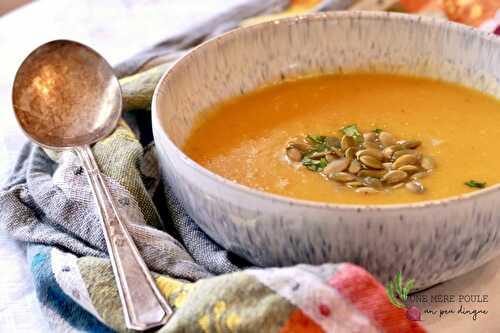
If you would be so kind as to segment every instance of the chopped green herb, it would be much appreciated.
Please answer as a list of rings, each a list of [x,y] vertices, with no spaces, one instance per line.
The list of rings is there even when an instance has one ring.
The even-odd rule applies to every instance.
[[[378,134],[382,132],[383,130],[379,128],[376,128],[372,131]]]
[[[305,167],[312,171],[321,171],[325,168],[328,163],[328,161],[323,156],[322,158],[318,160],[312,159],[307,156],[303,158],[302,163]]]
[[[328,162],[326,159],[327,158],[322,157],[320,160],[320,162],[319,166],[322,170],[323,169],[327,166]]]
[[[480,182],[473,180],[471,180],[464,183],[464,184],[470,187],[475,188],[481,188],[481,189],[485,187],[486,186],[486,182]]]
[[[361,133],[357,126],[358,125],[353,124],[342,128],[342,131],[345,135],[353,137],[356,142],[359,143],[363,141],[363,138]]]
[[[310,142],[310,143],[323,144],[325,143],[326,137],[327,136],[319,135],[307,135],[306,138],[306,140]]]

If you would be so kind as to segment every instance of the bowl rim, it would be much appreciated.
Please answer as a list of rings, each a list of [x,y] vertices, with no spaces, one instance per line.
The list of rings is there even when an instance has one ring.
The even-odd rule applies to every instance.
[[[245,32],[267,29],[272,26],[280,24],[293,25],[308,21],[324,21],[341,19],[401,20],[458,32],[467,35],[473,35],[477,38],[481,38],[490,43],[496,43],[500,49],[500,38],[490,33],[465,25],[441,19],[400,13],[363,11],[336,11],[332,12],[313,13],[278,19],[232,30],[210,39],[195,47],[176,61],[161,77],[156,86],[153,94],[151,106],[152,110],[151,114],[154,140],[158,140],[157,131],[161,131],[167,145],[193,170],[199,174],[232,190],[264,200],[281,203],[290,206],[298,206],[319,209],[329,209],[354,211],[394,211],[404,209],[419,209],[429,207],[445,207],[450,204],[477,199],[500,191],[500,183],[478,191],[437,199],[407,203],[389,204],[349,204],[315,201],[290,197],[259,190],[236,182],[210,171],[187,156],[170,138],[159,119],[158,110],[158,97],[161,93],[161,87],[169,82],[179,68],[178,64],[189,62],[191,58],[203,53],[204,49],[207,45],[226,42]]]

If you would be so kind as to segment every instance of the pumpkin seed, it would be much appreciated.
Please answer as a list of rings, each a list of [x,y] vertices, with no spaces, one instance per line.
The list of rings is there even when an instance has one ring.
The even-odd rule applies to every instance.
[[[363,169],[365,170],[361,170],[356,174],[360,177],[366,177],[381,178],[385,175],[386,171],[384,170],[377,170]]]
[[[380,149],[380,145],[374,142],[366,142],[362,145],[367,149],[371,149],[378,150]]]
[[[428,156],[424,156],[421,161],[421,166],[426,170],[430,170],[434,169],[435,165],[434,159],[432,157]]]
[[[363,156],[371,156],[375,158],[380,161],[384,160],[384,156],[380,150],[370,149],[372,148],[368,149],[361,150],[356,153],[356,157],[359,159]]]
[[[288,145],[288,148],[295,148],[302,152],[302,153],[306,153],[311,148],[308,144],[296,142],[293,142]]]
[[[374,132],[366,132],[368,133],[364,133],[363,135],[365,143],[368,142],[375,142],[378,138],[378,134]]]
[[[425,191],[425,190],[424,186],[418,181],[414,180],[407,183],[406,182],[405,188],[414,193],[421,193]]]
[[[396,159],[404,155],[410,154],[415,155],[419,160],[421,157],[421,153],[415,150],[409,149],[404,149],[397,151],[396,151],[391,158]]]
[[[322,152],[315,152],[309,156],[309,158],[317,160],[327,156],[327,155],[332,154],[328,151],[324,151]]]
[[[399,144],[405,148],[408,149],[412,149],[416,148],[421,145],[421,141],[415,140],[403,140],[398,142],[398,144]]]
[[[394,135],[388,132],[382,131],[383,132],[379,133],[379,139],[382,144],[386,147],[393,145],[396,143],[396,139],[395,139]]]
[[[349,172],[353,174],[357,174],[361,169],[361,165],[360,162],[356,160],[352,160],[348,169],[348,173]]]
[[[383,153],[384,155],[388,160],[392,158],[394,153],[396,152],[402,149],[404,149],[399,145],[394,145],[387,147],[383,149]]]
[[[384,168],[384,169],[388,171],[392,169],[392,163],[390,162],[384,162],[386,163],[382,163],[382,164]]]
[[[325,144],[330,147],[340,148],[341,147],[340,140],[338,137],[332,136],[327,136],[325,140]]]
[[[344,157],[344,154],[340,148],[330,147],[333,153],[335,153],[336,156],[340,158]]]
[[[350,147],[346,149],[345,153],[345,157],[351,160],[355,158],[357,149],[354,147]]]
[[[403,171],[407,173],[414,173],[419,171],[420,169],[420,168],[414,165],[405,165],[401,167],[397,170]]]
[[[424,172],[419,172],[412,175],[411,178],[411,179],[416,180],[423,178],[429,175],[429,172],[427,171],[422,171]]]
[[[408,175],[406,172],[399,170],[392,170],[394,171],[390,171],[384,175],[381,179],[381,181],[386,183],[389,184],[394,184],[402,181],[408,177]]]
[[[289,147],[286,151],[287,157],[293,162],[300,162],[302,159],[303,155],[301,151],[297,148],[293,147]]]
[[[348,182],[352,181],[356,179],[356,177],[349,173],[343,172],[339,172],[329,175],[329,179],[339,182]]]
[[[363,179],[363,183],[367,186],[378,189],[382,189],[383,188],[383,184],[382,183],[379,179],[371,177],[366,177]]]
[[[401,156],[394,161],[393,166],[394,169],[398,169],[403,166],[406,165],[412,165],[417,163],[418,161],[418,159],[412,154],[407,154]]]
[[[367,194],[371,193],[375,193],[380,192],[375,189],[370,187],[360,187],[356,189],[355,192],[359,193],[363,193]]]
[[[350,147],[354,147],[356,144],[354,138],[350,136],[344,135],[341,140],[341,147],[342,151],[344,151]]]
[[[394,184],[391,188],[393,189],[397,189],[402,187],[406,184],[404,182],[400,182],[402,183],[399,183],[395,185]]]
[[[330,162],[335,159],[335,158],[334,154],[331,153],[325,156],[325,157],[328,163],[329,162]]]
[[[383,169],[383,167],[381,161],[374,157],[370,155],[363,155],[365,156],[361,156],[359,159],[363,164],[371,168],[376,169]]]
[[[349,189],[350,188],[355,189],[356,188],[364,186],[364,184],[363,183],[358,181],[353,181],[355,182],[347,182],[346,185]]]
[[[328,163],[323,170],[324,174],[329,176],[331,174],[338,172],[344,171],[349,166],[350,162],[348,159],[344,158],[339,158],[341,159],[334,160]]]

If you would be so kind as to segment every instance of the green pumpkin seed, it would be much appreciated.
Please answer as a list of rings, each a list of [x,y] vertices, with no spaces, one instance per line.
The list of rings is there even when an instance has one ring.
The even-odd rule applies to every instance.
[[[287,148],[295,148],[304,153],[308,152],[311,148],[308,144],[296,142],[293,142],[289,144]]]
[[[378,134],[374,132],[366,132],[368,133],[364,133],[363,135],[365,143],[368,142],[375,142],[378,138]]]
[[[357,174],[361,169],[361,165],[360,162],[356,160],[352,160],[348,169],[348,173],[349,172],[353,174]]]
[[[420,168],[414,165],[405,165],[401,167],[397,170],[403,171],[411,174],[420,171]]]
[[[374,142],[364,142],[363,146],[367,149],[379,150],[380,149],[380,145]]]
[[[286,151],[287,157],[293,162],[299,162],[302,160],[303,156],[302,152],[298,149],[294,147],[290,147],[286,149]]]
[[[406,182],[405,188],[414,193],[423,193],[425,190],[424,186],[419,182],[415,180],[412,181],[407,183]]]
[[[371,156],[375,158],[380,161],[384,160],[384,156],[380,150],[370,149],[372,148],[368,149],[361,150],[356,153],[356,157],[359,159],[363,156]]]
[[[394,135],[388,132],[382,131],[383,132],[379,133],[379,139],[382,144],[386,147],[388,147],[394,145],[396,142]]]
[[[356,143],[353,137],[345,135],[344,135],[341,140],[341,147],[342,151],[344,151],[350,147],[354,147],[356,144]]]
[[[421,141],[415,140],[403,140],[398,142],[398,144],[399,144],[405,148],[408,149],[413,149],[418,147],[421,145]]]
[[[427,171],[422,172],[416,173],[411,176],[411,179],[416,180],[418,180],[425,177],[429,175],[429,172]]]
[[[390,162],[384,162],[386,163],[382,163],[382,164],[384,168],[384,169],[388,171],[392,169],[392,163]]]
[[[323,173],[328,176],[334,173],[343,171],[349,167],[350,162],[348,159],[344,158],[339,158],[341,159],[334,160],[327,164],[323,170]]]
[[[421,161],[421,166],[426,170],[431,170],[435,168],[435,163],[433,158],[429,156],[424,156]]]
[[[402,149],[404,149],[399,145],[393,145],[388,147],[387,147],[382,150],[384,151],[382,151],[387,160],[390,160],[393,156],[394,153],[398,151]]]
[[[358,181],[353,181],[355,182],[347,182],[346,185],[349,189],[350,188],[355,189],[356,188],[364,186],[364,184],[363,183]]]
[[[381,178],[384,176],[387,171],[385,170],[377,170],[363,169],[365,170],[361,170],[356,174],[360,177],[366,177]]]
[[[335,159],[336,159],[336,155],[335,155],[331,153],[327,155],[326,154],[325,159],[328,161],[326,162],[330,162]]]
[[[345,157],[351,160],[353,160],[355,158],[357,149],[354,147],[350,147],[346,149],[345,153]]]
[[[421,153],[415,150],[409,149],[404,149],[397,151],[396,151],[391,158],[396,159],[404,155],[409,155],[407,154],[414,155],[419,159],[421,158]]]
[[[403,166],[406,165],[413,165],[417,163],[418,161],[414,154],[407,154],[401,156],[394,161],[393,166],[394,169],[398,169]]]
[[[340,158],[344,157],[344,154],[341,149],[333,147],[331,147],[332,152],[338,157]]]
[[[360,187],[356,189],[355,192],[360,193],[370,194],[371,193],[375,193],[380,192],[370,187]]]
[[[336,172],[338,173],[331,174],[328,178],[335,181],[340,182],[348,182],[352,181],[356,179],[356,177],[349,173],[343,172]]]
[[[390,185],[390,184],[394,184],[402,181],[408,177],[408,175],[406,172],[399,170],[392,170],[394,171],[390,171],[381,178],[381,181],[386,183]]]
[[[381,161],[374,157],[370,155],[364,155],[359,158],[360,162],[367,166],[374,169],[383,169],[383,165],[382,165]]]
[[[339,148],[341,147],[340,140],[338,137],[332,136],[327,136],[325,140],[325,144],[330,147]]]
[[[382,189],[383,187],[383,185],[380,179],[375,178],[371,177],[367,177],[363,179],[363,183],[367,186],[378,189]]]

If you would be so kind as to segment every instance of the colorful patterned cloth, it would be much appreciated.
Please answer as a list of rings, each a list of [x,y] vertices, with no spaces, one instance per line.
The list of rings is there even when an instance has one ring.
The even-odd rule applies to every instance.
[[[244,19],[244,24],[254,24],[253,16],[264,13],[282,16],[304,11],[349,8],[355,1],[294,0],[286,13],[277,14],[287,3],[277,0],[262,0],[195,29],[192,34],[187,34],[161,44],[120,66],[118,71],[124,75],[139,71],[140,73],[122,78],[126,112],[123,120],[111,136],[94,145],[93,151],[120,211],[135,222],[128,227],[149,268],[154,272],[157,284],[175,311],[171,319],[159,332],[413,332],[425,332],[420,324],[406,319],[405,311],[390,304],[383,287],[363,269],[350,264],[326,264],[319,266],[300,265],[286,268],[258,268],[221,248],[206,235],[184,211],[166,183],[161,183],[152,137],[148,111],[152,89],[161,75],[173,60],[204,39],[236,26]],[[80,162],[72,152],[57,153],[29,144],[23,148],[14,171],[5,187],[0,193],[0,224],[14,238],[25,242],[40,305],[53,332],[99,332],[126,331],[121,306],[93,198]]]

